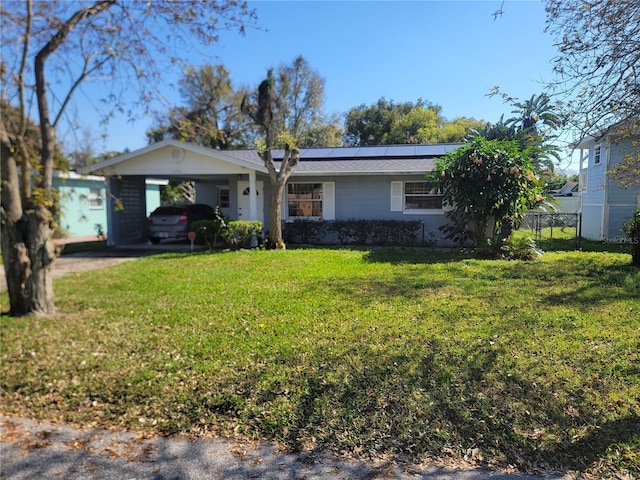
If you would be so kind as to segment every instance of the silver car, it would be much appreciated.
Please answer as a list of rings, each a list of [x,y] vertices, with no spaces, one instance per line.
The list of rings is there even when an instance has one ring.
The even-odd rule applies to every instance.
[[[164,239],[187,239],[191,226],[192,222],[200,220],[210,219],[214,218],[214,208],[205,204],[188,204],[184,205],[163,206],[159,207],[152,212],[147,219],[147,229],[148,237],[151,243],[157,244]]]

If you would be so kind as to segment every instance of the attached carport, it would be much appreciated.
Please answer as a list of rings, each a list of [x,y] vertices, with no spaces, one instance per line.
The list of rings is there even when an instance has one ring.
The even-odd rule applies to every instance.
[[[145,231],[146,214],[145,183],[146,178],[157,178],[196,182],[196,201],[220,207],[230,218],[248,220],[265,220],[264,209],[264,200],[267,195],[263,190],[269,186],[267,171],[259,156],[252,150],[221,151],[172,140],[167,140],[81,169],[80,173],[99,172],[107,178],[108,192],[108,204],[107,219],[110,245],[122,245],[146,242]],[[227,189],[228,197],[224,196],[224,205],[220,204],[220,190]]]

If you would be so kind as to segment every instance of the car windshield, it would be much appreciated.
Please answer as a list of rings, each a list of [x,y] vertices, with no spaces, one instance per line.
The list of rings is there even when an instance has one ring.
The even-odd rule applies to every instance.
[[[185,211],[185,207],[173,206],[164,206],[158,208],[152,212],[152,215],[180,215]]]

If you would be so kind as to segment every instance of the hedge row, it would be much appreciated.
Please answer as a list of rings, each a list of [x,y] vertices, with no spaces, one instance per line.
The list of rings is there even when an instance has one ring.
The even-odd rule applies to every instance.
[[[418,220],[407,221],[401,220],[363,220],[357,219],[329,221],[320,220],[312,221],[299,219],[285,225],[284,234],[286,243],[312,244],[325,243],[328,235],[333,234],[342,245],[364,245],[369,244],[381,246],[386,245],[403,246],[416,245],[422,222]]]

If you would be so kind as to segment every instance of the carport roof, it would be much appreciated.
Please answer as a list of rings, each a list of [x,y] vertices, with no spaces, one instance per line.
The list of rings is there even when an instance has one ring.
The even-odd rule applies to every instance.
[[[422,174],[434,170],[434,159],[458,148],[462,144],[438,144],[436,145],[405,145],[350,147],[320,148],[301,149],[300,154],[301,161],[293,172],[293,176],[374,174]],[[82,169],[81,174],[100,170],[105,171],[108,175],[119,174],[122,165],[147,158],[151,159],[156,151],[168,148],[173,156],[185,151],[218,164],[227,163],[229,167],[254,170],[266,174],[266,169],[261,159],[255,150],[217,150],[174,140],[166,140],[133,152],[127,153]],[[278,164],[283,155],[283,150],[273,150],[274,161]],[[162,175],[168,172],[152,171],[154,166],[150,165],[149,175]],[[179,159],[170,166],[175,169]]]

